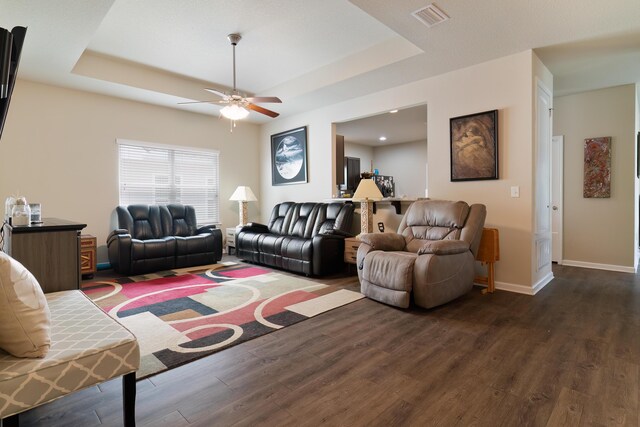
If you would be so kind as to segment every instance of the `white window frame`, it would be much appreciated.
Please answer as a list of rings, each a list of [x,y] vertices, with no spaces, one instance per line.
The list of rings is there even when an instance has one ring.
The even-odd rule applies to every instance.
[[[130,200],[127,202],[123,202],[123,186],[122,177],[121,146],[145,147],[166,150],[174,154],[177,151],[191,154],[202,153],[209,155],[214,155],[215,167],[214,176],[202,180],[206,183],[213,179],[213,217],[208,217],[201,212],[197,205],[195,206],[198,225],[209,224],[221,225],[220,198],[220,182],[219,178],[220,160],[220,154],[219,150],[155,143],[118,138],[116,141],[118,148],[117,152],[118,170],[118,189],[119,205],[125,205],[139,203],[146,203],[149,201],[138,202]],[[182,193],[184,188],[175,185],[176,177],[182,177],[175,175],[173,169],[175,165],[172,161],[171,165],[172,171],[168,177],[168,181],[170,186],[168,203],[181,203],[178,198]],[[155,200],[155,193],[159,190],[154,186],[150,194]],[[156,178],[167,174],[159,172],[156,176],[153,181],[156,182]],[[156,204],[166,204],[166,199]],[[214,187],[217,182],[217,188]]]

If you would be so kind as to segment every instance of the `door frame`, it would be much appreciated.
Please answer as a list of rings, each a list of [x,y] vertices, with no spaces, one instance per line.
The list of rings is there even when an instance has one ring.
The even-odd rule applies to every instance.
[[[552,259],[560,265],[563,263],[563,217],[564,213],[563,208],[563,186],[564,166],[563,162],[564,144],[564,135],[552,136],[552,166],[551,170],[552,176],[551,178],[552,182],[552,209],[558,211],[559,219],[557,234],[559,241],[559,254],[554,254],[552,241]],[[552,217],[552,240],[553,238],[553,219]],[[557,189],[557,195],[553,193]]]

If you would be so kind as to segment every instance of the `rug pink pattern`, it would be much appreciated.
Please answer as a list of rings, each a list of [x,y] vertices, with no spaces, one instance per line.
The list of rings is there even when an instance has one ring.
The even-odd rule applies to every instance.
[[[141,367],[138,373],[139,379],[189,362],[225,348],[274,331],[363,298],[360,293],[334,287],[260,267],[236,263],[213,265],[204,270],[189,272],[170,272],[84,284],[82,290],[104,310],[134,333],[139,341],[141,352]]]

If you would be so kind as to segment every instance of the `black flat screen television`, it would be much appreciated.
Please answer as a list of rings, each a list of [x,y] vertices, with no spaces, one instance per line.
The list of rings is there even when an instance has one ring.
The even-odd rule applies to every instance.
[[[0,27],[0,140],[6,119],[13,90],[17,74],[20,57],[26,34],[26,27],[14,27],[11,32]]]

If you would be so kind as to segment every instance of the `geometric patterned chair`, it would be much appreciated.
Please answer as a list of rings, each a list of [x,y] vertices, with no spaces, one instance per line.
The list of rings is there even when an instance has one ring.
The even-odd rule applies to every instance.
[[[43,359],[19,358],[0,351],[0,417],[3,427],[18,426],[18,414],[27,410],[59,398],[65,395],[123,375],[123,399],[124,427],[135,426],[135,407],[136,385],[135,372],[138,368],[140,360],[138,343],[133,334],[100,309],[80,291],[65,291],[45,295],[51,312],[51,348]]]

